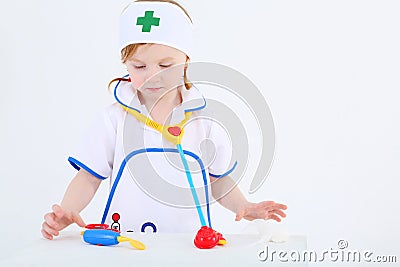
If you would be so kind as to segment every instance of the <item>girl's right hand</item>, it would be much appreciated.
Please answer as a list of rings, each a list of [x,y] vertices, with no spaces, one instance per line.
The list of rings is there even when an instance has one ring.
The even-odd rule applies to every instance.
[[[52,241],[53,236],[58,236],[60,231],[68,226],[73,223],[75,223],[81,227],[85,227],[86,225],[81,217],[78,213],[70,211],[64,209],[56,204],[52,206],[52,212],[45,214],[44,219],[45,221],[43,222],[41,232],[44,237]]]

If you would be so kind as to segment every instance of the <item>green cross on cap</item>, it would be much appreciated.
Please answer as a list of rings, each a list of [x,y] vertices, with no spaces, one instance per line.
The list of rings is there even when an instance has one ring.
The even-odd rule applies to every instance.
[[[159,26],[160,18],[155,17],[153,16],[154,12],[155,11],[145,11],[145,16],[143,17],[139,17],[138,16],[136,25],[142,25],[142,32],[150,32],[152,26]]]

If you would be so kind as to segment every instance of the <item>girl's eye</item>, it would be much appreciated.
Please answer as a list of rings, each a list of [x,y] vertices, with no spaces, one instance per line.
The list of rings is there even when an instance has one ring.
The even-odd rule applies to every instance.
[[[137,69],[142,69],[146,67],[147,66],[141,65],[134,65],[134,68]]]
[[[160,67],[165,68],[171,67],[173,65],[171,64],[160,64]]]

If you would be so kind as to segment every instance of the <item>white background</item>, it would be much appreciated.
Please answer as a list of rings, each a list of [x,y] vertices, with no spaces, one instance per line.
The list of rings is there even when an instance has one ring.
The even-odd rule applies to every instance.
[[[241,188],[252,202],[271,199],[288,205],[288,218],[284,221],[291,234],[306,235],[310,249],[336,248],[338,239],[348,240],[350,249],[368,249],[378,254],[391,255],[399,251],[400,223],[398,184],[400,155],[399,99],[400,79],[400,3],[396,1],[337,0],[333,1],[275,1],[181,0],[182,4],[187,8],[195,23],[195,55],[193,59],[220,63],[234,68],[250,78],[260,89],[266,98],[274,117],[277,139],[275,161],[269,176],[261,189],[251,196],[247,194],[247,187]],[[117,47],[117,24],[119,14],[129,1],[34,1],[1,1],[0,7],[1,143],[0,155],[2,182],[0,189],[2,252],[7,251],[7,243],[14,237],[20,244],[39,236],[43,215],[50,210],[52,204],[60,202],[65,190],[75,171],[67,162],[68,151],[78,140],[95,113],[114,100],[107,90],[107,82],[124,73]],[[94,200],[82,214],[87,223],[98,222],[101,216],[109,184],[104,182]],[[223,232],[236,231],[247,223],[234,223],[234,214],[217,207],[213,214],[219,230]]]

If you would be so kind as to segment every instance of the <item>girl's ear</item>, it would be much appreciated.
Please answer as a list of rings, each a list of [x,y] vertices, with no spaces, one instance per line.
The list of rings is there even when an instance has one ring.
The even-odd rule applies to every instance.
[[[188,66],[189,62],[190,64],[190,59],[188,56],[186,59],[184,70],[185,68],[185,72],[187,70]]]

